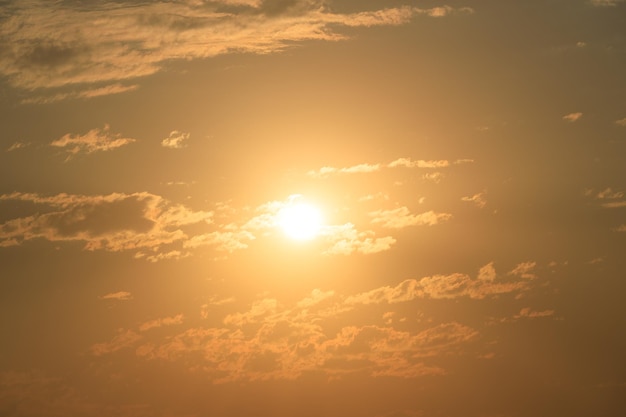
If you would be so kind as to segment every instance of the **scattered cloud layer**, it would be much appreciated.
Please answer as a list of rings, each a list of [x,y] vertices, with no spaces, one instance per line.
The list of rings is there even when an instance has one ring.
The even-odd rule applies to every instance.
[[[191,371],[204,373],[215,383],[284,379],[291,380],[311,372],[321,373],[332,379],[355,373],[376,377],[412,378],[428,375],[447,374],[443,358],[467,354],[471,345],[481,339],[477,329],[458,321],[424,322],[409,329],[403,325],[405,319],[394,320],[394,308],[418,299],[425,300],[486,299],[508,295],[512,297],[530,290],[533,281],[518,274],[497,275],[493,261],[480,269],[476,278],[460,273],[405,280],[394,286],[385,286],[346,296],[331,290],[314,289],[308,295],[288,305],[266,294],[252,301],[247,309],[225,313],[219,326],[208,327],[196,326],[172,332],[174,327],[165,335],[147,331],[156,328],[183,324],[183,314],[148,321],[139,325],[137,329],[119,329],[110,341],[93,344],[90,351],[96,357],[115,353],[122,350],[133,350],[136,356],[145,360],[175,362]],[[537,311],[524,307],[510,319],[504,318],[501,322],[527,318],[552,317],[554,310]],[[530,270],[534,262],[520,263],[514,270]],[[230,305],[232,300],[222,300],[210,304],[216,306]],[[201,312],[202,319],[209,316]],[[202,311],[209,307],[205,304]]]
[[[20,217],[9,219],[0,225],[0,246],[18,246],[35,239],[43,239],[53,242],[81,242],[86,250],[133,251],[135,259],[144,259],[152,262],[186,258],[201,250],[213,250],[218,252],[217,259],[247,248],[256,241],[277,235],[280,229],[279,216],[282,210],[303,199],[302,195],[292,195],[283,200],[272,200],[256,206],[232,207],[228,204],[219,202],[204,210],[196,210],[149,192],[121,193],[87,196],[83,195],[59,194],[50,196],[18,192],[0,195],[0,204],[23,202],[30,203],[31,213],[24,212]],[[317,236],[320,253],[331,255],[373,254],[390,250],[397,242],[394,232],[408,227],[435,226],[453,219],[453,214],[427,208],[415,214],[405,205],[390,200],[389,196],[378,193],[363,197],[353,197],[353,208],[334,221],[322,225]],[[400,158],[388,163],[361,164],[345,168],[322,168],[314,172],[313,178],[326,181],[331,174],[377,173],[383,169],[411,168],[438,169],[473,161],[469,160],[415,160],[408,158]],[[67,148],[70,155],[114,149],[132,141],[116,135],[111,135],[107,125],[104,130],[95,129],[82,136],[67,135],[52,144]],[[162,142],[165,147],[181,148],[190,134],[174,131]],[[410,199],[411,205],[423,206],[425,198]],[[470,198],[479,206],[482,201],[482,193]]]

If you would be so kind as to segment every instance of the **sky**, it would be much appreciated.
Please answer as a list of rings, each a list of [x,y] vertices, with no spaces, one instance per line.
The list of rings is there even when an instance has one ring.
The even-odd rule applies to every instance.
[[[187,0],[169,1],[1,0],[0,15],[0,417],[532,417],[623,416],[626,412],[626,111],[626,0]]]

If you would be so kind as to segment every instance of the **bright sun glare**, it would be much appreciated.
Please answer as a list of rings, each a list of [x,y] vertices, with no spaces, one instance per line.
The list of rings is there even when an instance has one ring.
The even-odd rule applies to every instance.
[[[322,217],[320,211],[315,207],[309,204],[303,203],[294,203],[281,209],[278,215],[278,224],[285,234],[289,237],[296,240],[310,240],[314,238],[318,235],[322,225]]]

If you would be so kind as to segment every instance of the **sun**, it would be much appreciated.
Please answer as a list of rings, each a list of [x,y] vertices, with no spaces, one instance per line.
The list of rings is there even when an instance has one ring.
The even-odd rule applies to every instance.
[[[305,203],[299,202],[295,202],[281,209],[278,214],[277,219],[278,225],[287,236],[295,240],[305,241],[313,239],[319,234],[323,221],[321,213],[315,206]]]

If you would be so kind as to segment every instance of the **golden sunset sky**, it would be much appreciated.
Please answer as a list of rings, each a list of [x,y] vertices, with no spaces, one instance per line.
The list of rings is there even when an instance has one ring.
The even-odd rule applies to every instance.
[[[623,417],[626,413],[626,0],[116,0],[0,0],[0,417]]]

